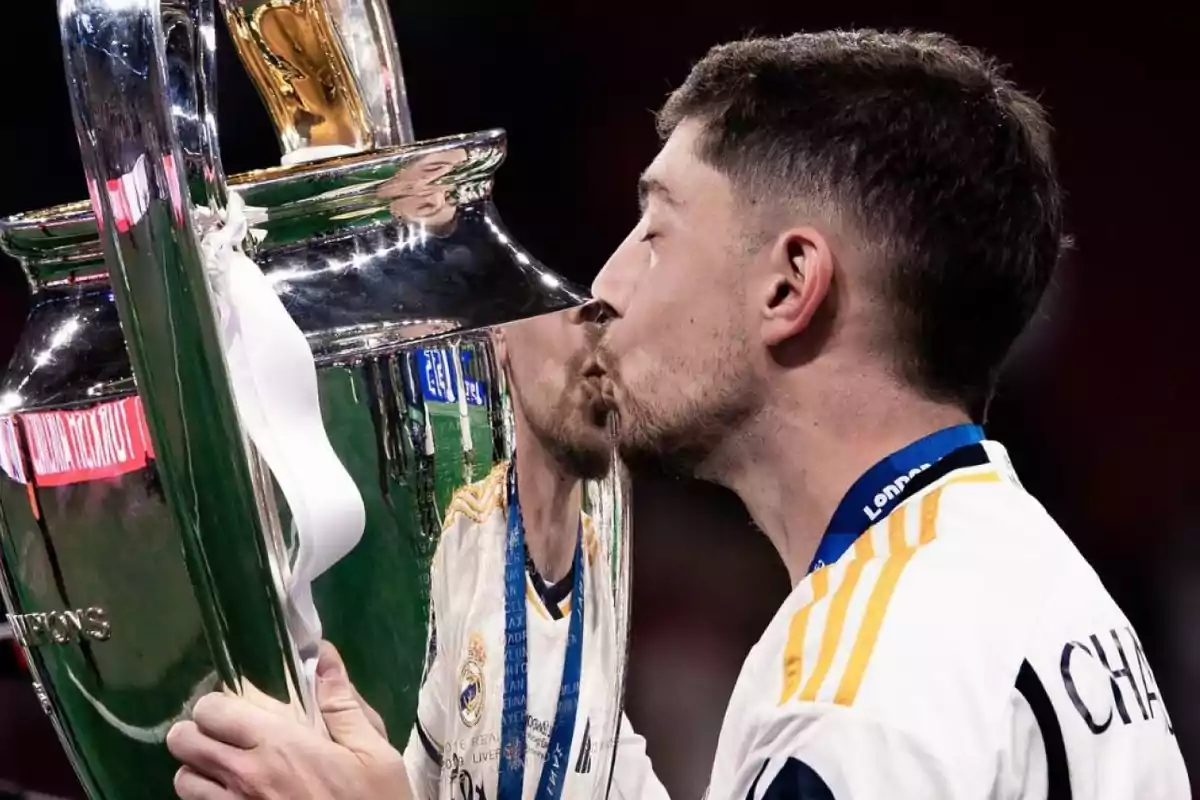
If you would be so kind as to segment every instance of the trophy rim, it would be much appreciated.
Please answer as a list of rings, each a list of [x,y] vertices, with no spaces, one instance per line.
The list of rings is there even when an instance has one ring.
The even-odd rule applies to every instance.
[[[581,305],[590,299],[590,293],[526,253],[507,233],[491,199],[495,173],[505,157],[506,132],[499,128],[467,134],[457,134],[402,146],[241,173],[228,182],[249,206],[265,212],[254,224],[256,261],[264,272],[282,281],[296,283],[288,273],[295,268],[298,278],[345,269],[352,261],[339,255],[314,267],[304,255],[310,246],[336,249],[340,243],[364,236],[384,254],[415,242],[436,241],[446,234],[426,225],[420,215],[410,218],[392,205],[405,197],[422,202],[429,196],[444,195],[447,206],[462,209],[457,219],[467,232],[477,227],[495,250],[503,273],[516,281],[506,289],[491,286],[486,303],[460,307],[448,299],[454,292],[443,293],[440,305],[414,309],[411,316],[401,313],[303,327],[318,367],[349,364],[392,352],[415,342],[459,335]],[[85,201],[25,213],[0,221],[0,248],[17,262],[29,280],[34,296],[63,289],[83,292],[100,304],[111,303],[111,281],[91,204]],[[126,370],[97,372],[96,382],[46,393],[34,392],[18,405],[23,410],[65,407],[124,395],[137,389]],[[316,308],[320,305],[297,300],[297,309]],[[298,291],[295,285],[279,290],[291,295]],[[7,386],[0,370],[0,395]],[[450,157],[436,158],[446,151],[459,151]],[[287,261],[299,256],[297,268]]]
[[[239,173],[228,178],[228,187],[243,194],[252,206],[258,193],[288,186],[332,180],[377,168],[401,166],[407,161],[461,148],[477,151],[496,150],[495,156],[471,176],[447,177],[443,185],[453,185],[491,179],[506,157],[507,133],[504,128],[491,128],[468,133],[446,135],[403,145],[375,149],[289,165],[270,166]],[[59,272],[77,270],[94,262],[103,270],[98,229],[90,200],[78,200],[0,217],[0,251],[19,262],[36,284],[53,277]],[[339,199],[344,200],[371,192],[373,184],[365,183],[355,190],[342,194]]]
[[[243,191],[266,188],[299,180],[328,178],[377,166],[388,166],[400,160],[409,160],[463,147],[477,149],[491,146],[499,149],[502,157],[505,153],[508,137],[503,128],[491,128],[469,133],[448,135],[400,146],[380,148],[352,154],[340,155],[297,164],[266,167],[236,174],[229,179],[229,186]],[[488,172],[494,172],[500,165],[499,160]]]

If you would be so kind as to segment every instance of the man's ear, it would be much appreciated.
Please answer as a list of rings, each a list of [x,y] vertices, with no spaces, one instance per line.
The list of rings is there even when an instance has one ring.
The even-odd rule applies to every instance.
[[[832,282],[834,268],[833,257],[827,238],[813,227],[801,227],[784,231],[769,252],[770,265],[768,282],[761,296],[762,334],[764,344],[771,347],[781,344],[807,329],[827,296]]]

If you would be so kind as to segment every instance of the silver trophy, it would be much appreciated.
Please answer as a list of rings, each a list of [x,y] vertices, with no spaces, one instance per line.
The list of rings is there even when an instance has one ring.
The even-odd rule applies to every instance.
[[[612,743],[618,735],[628,599],[628,481],[611,456],[606,417],[586,376],[590,322],[585,292],[545,268],[509,237],[491,200],[492,183],[506,151],[499,129],[415,143],[390,16],[383,0],[222,0],[221,8],[242,63],[254,80],[277,131],[283,165],[225,178],[217,143],[213,0],[58,0],[64,60],[90,200],[0,220],[0,245],[28,276],[34,302],[13,359],[0,381],[0,589],[41,698],[86,789],[93,798],[169,798],[176,764],[165,750],[164,735],[200,695],[215,690],[269,695],[315,726],[310,675],[321,638],[337,644],[361,694],[380,712],[398,749],[410,745],[418,709],[448,719],[442,774],[426,794],[446,796],[468,767],[452,752],[454,735],[498,729],[504,686],[491,672],[504,658],[503,617],[483,618],[489,591],[503,589],[508,481],[565,480],[568,524],[529,534],[528,557],[561,560],[555,537],[586,542],[590,635],[603,641],[585,667],[588,742]],[[593,773],[575,796],[605,796],[615,747],[597,747]],[[532,489],[519,503],[528,520],[546,518]],[[448,681],[430,681],[436,653],[446,662]]]

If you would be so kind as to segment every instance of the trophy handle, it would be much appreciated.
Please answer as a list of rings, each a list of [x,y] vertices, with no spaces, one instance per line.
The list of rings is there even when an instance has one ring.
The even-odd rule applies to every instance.
[[[375,148],[407,145],[415,141],[401,61],[387,0],[328,0],[338,32],[351,64],[352,70],[367,111]]]
[[[59,0],[60,29],[74,121],[103,251],[139,394],[142,398],[164,495],[182,533],[190,577],[202,608],[209,643],[222,683],[238,692],[253,686],[286,703],[301,695],[298,656],[290,642],[277,588],[261,576],[280,575],[267,545],[273,535],[266,505],[257,501],[255,465],[236,411],[199,242],[193,227],[193,196],[205,198],[214,210],[222,209],[226,195],[213,118],[213,0]]]
[[[193,198],[203,198],[209,208],[220,210],[226,206],[226,178],[221,161],[216,116],[216,62],[214,12],[211,2],[189,2],[185,0],[163,0],[161,14],[167,83],[168,108],[178,136],[186,182]]]

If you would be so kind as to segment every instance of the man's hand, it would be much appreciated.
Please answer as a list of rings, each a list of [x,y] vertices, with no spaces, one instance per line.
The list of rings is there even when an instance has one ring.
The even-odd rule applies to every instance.
[[[184,764],[175,776],[175,790],[182,800],[353,800],[412,800],[411,788],[400,754],[385,740],[381,718],[358,696],[334,647],[323,644],[317,668],[317,699],[329,738],[298,721],[289,707],[268,699],[258,701],[219,694],[206,695],[196,704],[192,720],[177,723],[167,735],[169,751]]]

